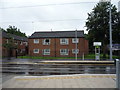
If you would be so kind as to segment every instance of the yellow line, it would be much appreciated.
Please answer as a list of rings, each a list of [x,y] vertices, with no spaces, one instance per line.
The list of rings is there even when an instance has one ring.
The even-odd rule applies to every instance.
[[[109,76],[102,75],[98,76],[93,76],[95,75],[91,76],[93,75],[88,76],[87,75],[83,76],[72,76],[58,77],[50,77],[36,78],[17,78],[14,80],[43,80],[56,79],[74,79],[87,78],[116,78],[116,76],[115,75]]]

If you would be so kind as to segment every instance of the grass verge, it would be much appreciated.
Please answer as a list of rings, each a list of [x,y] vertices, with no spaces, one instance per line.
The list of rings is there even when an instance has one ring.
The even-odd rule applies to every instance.
[[[25,59],[54,59],[52,60],[57,59],[75,59],[75,57],[45,57],[31,56],[18,56],[18,58]],[[85,54],[84,59],[89,59],[87,60],[91,59],[95,59],[95,55],[93,54],[89,54],[87,55],[86,56]],[[120,59],[120,57],[118,56],[113,56],[113,59],[117,59],[116,58]],[[103,54],[102,53],[100,56],[100,59],[104,59],[102,58]],[[107,55],[106,59],[109,59],[109,55]],[[83,59],[83,57],[78,57],[78,59]]]

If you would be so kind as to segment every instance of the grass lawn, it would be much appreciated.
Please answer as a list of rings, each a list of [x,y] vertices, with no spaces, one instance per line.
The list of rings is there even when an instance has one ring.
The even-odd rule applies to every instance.
[[[18,58],[27,59],[54,59],[52,60],[57,59],[75,59],[75,57],[44,57],[30,56],[18,56]],[[87,54],[89,55],[85,55],[84,58],[85,59],[89,59],[87,60],[91,59],[95,59],[95,55],[93,54]],[[113,56],[113,59],[117,59],[116,58],[120,59],[120,57],[116,56]],[[103,56],[101,53],[100,57],[102,60],[102,56]],[[108,54],[106,59],[110,59],[109,58]],[[78,59],[82,59],[82,57],[78,57]]]

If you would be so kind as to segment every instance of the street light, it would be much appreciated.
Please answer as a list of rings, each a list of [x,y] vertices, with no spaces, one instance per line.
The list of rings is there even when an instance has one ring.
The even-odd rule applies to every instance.
[[[77,30],[76,28],[75,35],[75,58],[77,62]]]
[[[112,24],[111,11],[111,0],[109,0],[110,4],[109,5],[109,28],[110,40],[110,60],[112,60]]]

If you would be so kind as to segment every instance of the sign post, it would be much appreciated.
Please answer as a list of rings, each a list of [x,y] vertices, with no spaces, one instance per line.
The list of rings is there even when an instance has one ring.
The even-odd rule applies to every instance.
[[[95,46],[95,60],[100,60],[100,50],[101,42],[95,42],[94,41],[93,46]]]
[[[118,90],[120,90],[120,60],[118,59],[116,59],[116,88],[118,88]]]

